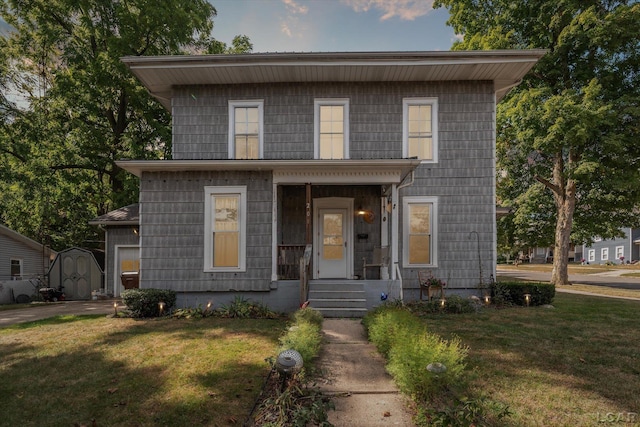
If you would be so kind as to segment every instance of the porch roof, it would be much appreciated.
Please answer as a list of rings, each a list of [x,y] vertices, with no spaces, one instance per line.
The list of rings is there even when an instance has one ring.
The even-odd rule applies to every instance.
[[[171,110],[171,96],[174,86],[294,82],[397,82],[430,81],[492,81],[498,101],[519,83],[524,76],[547,51],[539,49],[525,50],[388,52],[266,53],[206,55],[151,56],[123,57],[123,61],[133,73],[167,109]]]
[[[119,167],[139,177],[145,172],[187,172],[210,171],[272,171],[275,183],[305,183],[348,184],[382,184],[399,183],[422,162],[418,159],[389,159],[355,160],[348,160],[123,160],[115,162]]]

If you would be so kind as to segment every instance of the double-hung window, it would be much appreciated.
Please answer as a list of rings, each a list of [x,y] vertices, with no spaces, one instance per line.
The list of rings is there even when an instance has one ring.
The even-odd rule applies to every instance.
[[[349,103],[348,99],[319,99],[314,101],[314,149],[315,159],[349,159]]]
[[[403,198],[403,265],[406,267],[417,267],[436,266],[437,262],[437,197],[427,197],[412,196]]]
[[[589,249],[588,252],[588,259],[587,257],[588,262],[595,262],[596,257],[595,254],[595,249]]]
[[[10,273],[12,278],[17,278],[17,279],[21,278],[23,274],[22,267],[23,267],[22,263],[22,259],[21,259],[14,258],[10,259]]]
[[[204,271],[246,271],[246,186],[221,187],[207,186],[205,190],[205,224]]]
[[[438,144],[438,107],[437,98],[405,98],[403,101],[403,158],[410,158],[414,157],[422,160],[426,162],[437,162]]]
[[[229,101],[229,159],[259,159],[263,157],[263,100],[251,100],[249,101]]]
[[[615,259],[618,260],[622,259],[624,256],[624,246],[616,246],[615,251],[616,252]]]
[[[601,261],[607,261],[609,258],[609,249],[607,248],[601,248]]]

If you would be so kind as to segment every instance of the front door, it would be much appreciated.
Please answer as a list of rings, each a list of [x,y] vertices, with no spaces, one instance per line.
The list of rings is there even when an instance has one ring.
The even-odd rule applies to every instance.
[[[352,235],[352,216],[351,199],[318,199],[315,203],[321,205],[316,207],[316,232],[314,244],[314,249],[316,270],[315,279],[343,279],[352,277],[351,261],[353,248],[350,236]]]

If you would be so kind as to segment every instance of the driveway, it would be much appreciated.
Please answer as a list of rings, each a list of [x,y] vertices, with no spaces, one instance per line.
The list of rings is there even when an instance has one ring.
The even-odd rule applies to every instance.
[[[25,308],[0,311],[0,328],[19,323],[34,321],[56,316],[63,315],[110,314],[114,312],[114,302],[118,304],[118,310],[124,309],[125,307],[120,300],[100,300],[98,301],[68,301],[53,303],[47,303]]]

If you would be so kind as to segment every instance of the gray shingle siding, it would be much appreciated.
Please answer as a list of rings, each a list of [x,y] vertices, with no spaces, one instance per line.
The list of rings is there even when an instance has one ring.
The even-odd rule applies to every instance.
[[[438,163],[425,163],[416,170],[414,184],[399,191],[400,196],[438,196],[438,267],[433,269],[435,275],[449,281],[449,288],[471,289],[478,285],[481,270],[484,281],[493,272],[495,260],[495,157],[494,130],[495,98],[492,84],[483,82],[463,82],[441,83],[416,82],[412,83],[371,83],[287,84],[192,87],[175,89],[172,103],[173,125],[173,158],[177,160],[228,159],[228,100],[264,100],[264,159],[314,159],[314,100],[321,98],[349,98],[350,159],[402,158],[403,97],[436,97],[438,101]],[[141,179],[140,200],[142,204],[142,287],[172,288],[178,291],[268,290],[270,286],[272,254],[272,182],[270,173],[246,172],[203,172],[199,173],[144,173]],[[247,272],[242,273],[203,273],[204,185],[246,185],[248,198]],[[356,222],[353,233],[371,233],[369,241],[354,244],[354,271],[360,275],[362,258],[379,239],[379,225],[363,227]],[[361,196],[376,200],[376,191],[334,186],[326,196],[356,197],[364,190]],[[417,288],[417,269],[403,269],[402,274],[406,288]],[[402,254],[402,207],[400,202],[398,253]],[[277,241],[282,242],[282,229]],[[304,230],[296,227],[298,235]]]
[[[141,287],[169,288],[182,292],[188,291],[269,290],[271,274],[271,238],[272,182],[270,173],[250,172],[168,172],[164,173],[144,173],[140,181],[141,226]],[[247,186],[247,272],[227,273],[209,273],[204,271],[204,186],[233,186]]]

